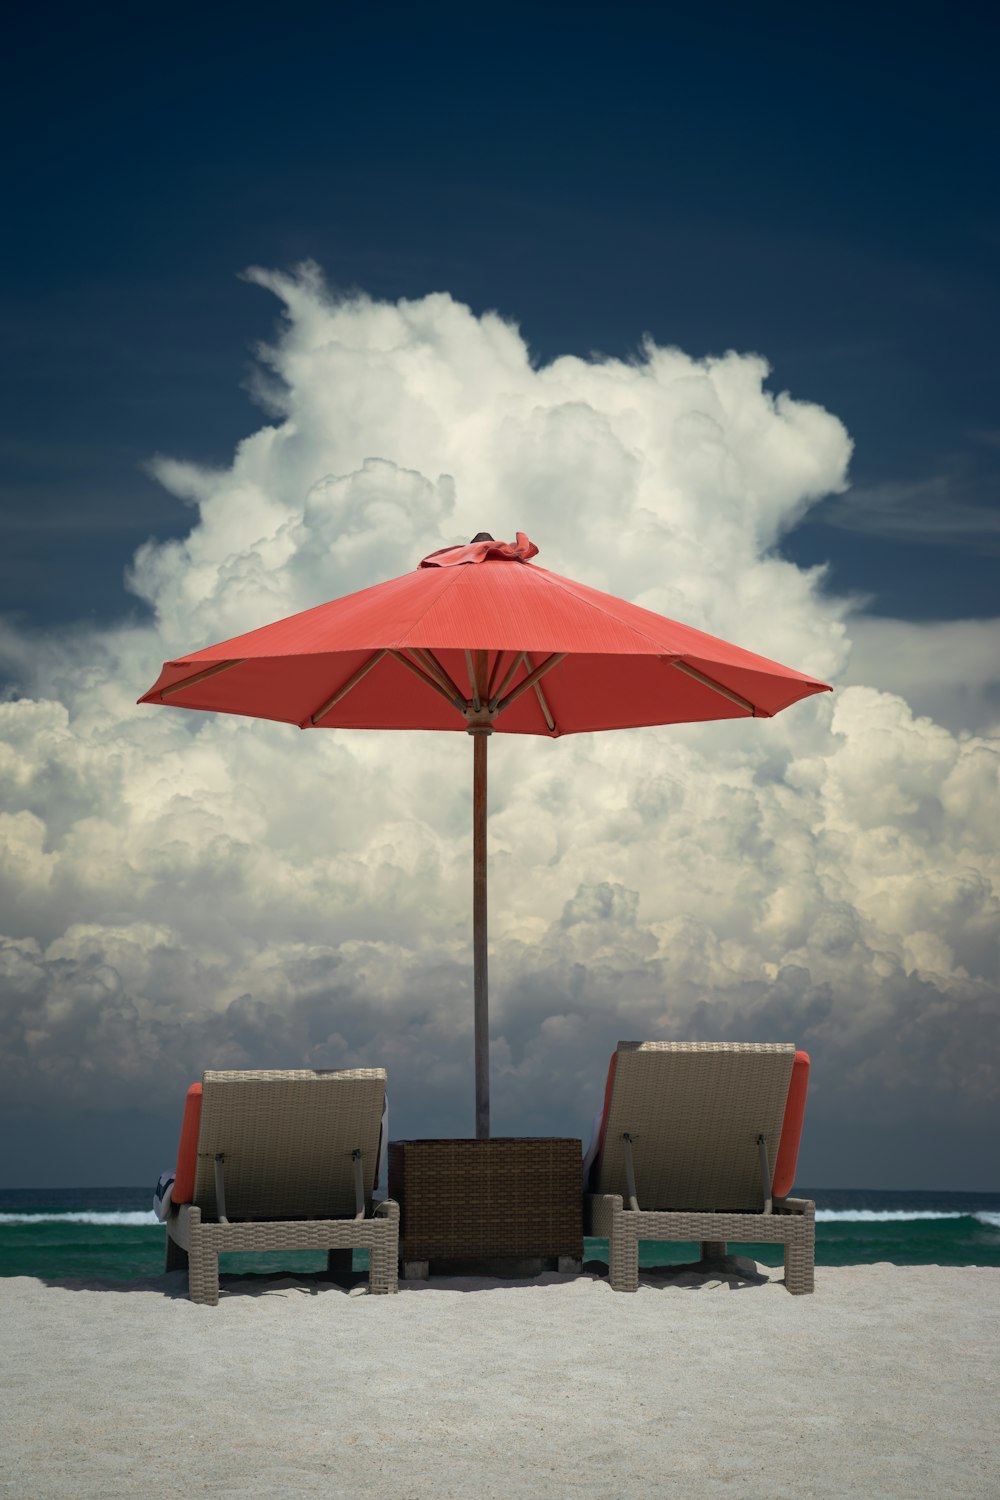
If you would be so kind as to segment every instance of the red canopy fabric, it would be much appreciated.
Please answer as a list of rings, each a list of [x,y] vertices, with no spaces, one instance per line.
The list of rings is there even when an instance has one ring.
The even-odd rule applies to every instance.
[[[432,553],[412,572],[171,661],[140,701],[278,720],[302,727],[467,730],[471,713],[500,733],[548,735],[747,716],[769,717],[800,699],[829,688],[826,684],[743,649],[530,563],[538,549],[520,532],[514,544],[484,540]]]

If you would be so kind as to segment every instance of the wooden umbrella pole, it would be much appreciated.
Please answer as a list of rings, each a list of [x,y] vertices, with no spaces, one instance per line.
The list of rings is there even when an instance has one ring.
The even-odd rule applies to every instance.
[[[474,1029],[476,1116],[476,1139],[489,1139],[490,1131],[487,926],[487,751],[489,728],[471,729],[474,747],[473,803],[473,931],[474,953]]]

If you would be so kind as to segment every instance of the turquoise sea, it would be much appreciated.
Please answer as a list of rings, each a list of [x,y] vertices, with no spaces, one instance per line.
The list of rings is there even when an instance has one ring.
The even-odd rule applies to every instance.
[[[151,1211],[151,1190],[146,1187],[0,1190],[0,1276],[28,1275],[48,1279],[92,1279],[125,1280],[158,1275],[163,1269],[164,1230]],[[1000,1193],[802,1188],[795,1191],[817,1203],[817,1265],[874,1263],[1000,1266]],[[227,1273],[291,1270],[302,1273],[323,1270],[326,1256],[312,1252],[294,1252],[277,1255],[225,1255],[219,1268]],[[640,1262],[647,1266],[687,1262],[697,1257],[696,1245],[643,1243]],[[781,1264],[780,1246],[731,1246],[767,1264]],[[587,1240],[585,1250],[587,1260],[607,1260],[606,1241]],[[355,1269],[363,1270],[368,1252],[355,1252]]]

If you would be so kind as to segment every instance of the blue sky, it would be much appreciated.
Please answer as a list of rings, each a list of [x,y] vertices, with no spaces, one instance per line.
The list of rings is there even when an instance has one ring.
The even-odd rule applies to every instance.
[[[463,1134],[471,1116],[467,747],[454,736],[287,735],[283,726],[135,707],[164,660],[409,568],[429,550],[482,529],[536,540],[542,563],[833,682],[835,691],[763,724],[572,738],[558,747],[498,745],[491,761],[494,1129],[585,1134],[610,1050],[620,1036],[798,1041],[816,1062],[801,1180],[833,1186],[997,1187],[1000,732],[997,118],[993,99],[997,24],[983,7],[678,12],[655,6],[384,6],[269,10],[21,9],[6,31],[3,417],[0,463],[0,1067],[18,1162],[0,1161],[0,1186],[141,1181],[169,1163],[184,1086],[206,1066],[388,1065],[396,1134]]]

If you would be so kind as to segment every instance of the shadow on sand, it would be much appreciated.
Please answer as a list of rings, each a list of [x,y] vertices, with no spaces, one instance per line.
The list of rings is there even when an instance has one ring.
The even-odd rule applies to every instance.
[[[783,1283],[776,1272],[745,1257],[728,1256],[721,1260],[640,1269],[639,1287],[692,1291],[745,1290]],[[354,1296],[367,1295],[368,1271],[298,1272],[287,1271],[227,1273],[220,1275],[220,1300],[296,1293],[310,1297],[327,1293]],[[434,1276],[424,1280],[399,1280],[400,1292],[456,1291],[485,1293],[515,1286],[540,1286],[564,1284],[574,1280],[607,1281],[607,1263],[588,1260],[576,1276],[547,1272],[530,1278],[512,1279],[484,1276]],[[188,1301],[187,1272],[174,1270],[155,1277],[117,1281],[95,1278],[38,1278],[44,1285],[67,1291],[103,1292],[112,1294],[155,1293],[169,1300]]]

